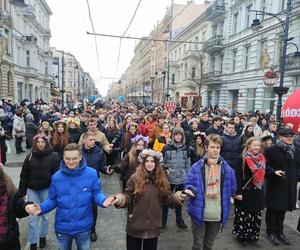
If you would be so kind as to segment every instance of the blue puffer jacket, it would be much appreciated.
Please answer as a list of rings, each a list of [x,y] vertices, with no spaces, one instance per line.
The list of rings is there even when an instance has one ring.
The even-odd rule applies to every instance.
[[[204,220],[205,196],[205,156],[192,166],[189,172],[185,181],[185,189],[191,187],[197,191],[196,197],[188,199],[187,210],[191,217],[193,222],[200,225],[203,224]],[[220,158],[221,162],[221,181],[222,217],[222,226],[225,225],[230,214],[231,198],[236,191],[236,180],[234,171],[227,163],[223,158]]]
[[[90,149],[86,149],[84,145],[82,147],[82,152],[83,156],[86,161],[88,166],[96,170],[96,171],[99,177],[99,172],[100,170],[103,174],[107,174],[106,169],[107,169],[105,165],[105,157],[102,149],[100,148],[96,145],[92,148]]]
[[[241,141],[238,135],[232,136],[225,134],[225,131],[223,137],[222,135],[223,144],[221,152],[221,155],[233,169],[236,169],[237,168],[238,160],[241,154],[242,148]]]
[[[83,159],[79,167],[73,170],[70,169],[65,166],[64,161],[61,162],[61,169],[53,175],[47,200],[41,204],[41,214],[47,213],[56,208],[55,225],[55,231],[59,233],[71,234],[71,235],[90,230],[93,224],[92,202],[94,201],[97,205],[102,206],[106,198],[104,194],[101,190],[101,184],[99,179],[95,170],[87,166],[85,160]]]

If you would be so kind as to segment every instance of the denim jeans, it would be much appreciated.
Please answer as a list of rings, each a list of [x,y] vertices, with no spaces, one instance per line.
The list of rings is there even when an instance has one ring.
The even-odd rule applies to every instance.
[[[58,250],[71,250],[72,248],[72,241],[75,240],[76,244],[78,250],[89,250],[90,248],[90,236],[91,232],[90,230],[85,232],[75,234],[73,235],[68,234],[56,233],[56,235],[58,243]]]
[[[181,206],[176,208],[175,207],[176,223],[181,223],[183,221],[182,216],[182,208]],[[168,210],[169,210],[168,206],[163,206],[162,211],[162,225],[166,225],[168,216]],[[175,190],[175,192],[184,190],[183,189],[183,184],[176,185],[172,184],[170,184],[170,187],[171,191]]]
[[[41,216],[29,216],[28,219],[28,228],[29,226],[28,233],[28,240],[30,244],[34,244],[38,242],[38,236],[41,238],[47,236],[48,232],[49,223],[48,219],[48,215],[43,215]],[[48,195],[48,189],[38,190],[33,190],[28,188],[27,191],[27,197],[28,201],[31,201],[35,203],[41,203],[47,199]],[[41,219],[41,224],[39,228],[39,222]]]

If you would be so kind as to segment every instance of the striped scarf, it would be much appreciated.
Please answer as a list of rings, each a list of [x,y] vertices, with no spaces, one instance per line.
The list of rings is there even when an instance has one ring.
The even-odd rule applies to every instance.
[[[6,239],[8,228],[8,216],[7,212],[8,206],[8,194],[5,183],[0,183],[0,242],[2,242],[6,241]]]
[[[208,154],[210,153],[206,153],[206,157],[207,163],[209,167],[208,182],[207,187],[207,191],[206,193],[207,197],[212,198],[217,198],[220,191],[219,185],[220,181],[217,176],[218,176],[219,167],[218,164],[218,159],[214,159]]]

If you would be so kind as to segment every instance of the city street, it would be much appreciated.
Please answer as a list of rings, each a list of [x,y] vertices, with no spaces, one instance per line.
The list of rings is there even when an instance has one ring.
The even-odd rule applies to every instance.
[[[97,225],[98,241],[91,244],[91,249],[116,250],[121,250],[126,249],[125,240],[126,210],[120,210],[113,208],[103,209],[99,208],[99,213]],[[252,246],[241,246],[233,237],[231,233],[232,225],[232,217],[217,238],[215,246],[215,250],[244,249],[281,249],[279,250],[287,249],[294,250],[298,248],[298,244],[300,237],[299,233],[295,230],[300,213],[300,209],[292,213],[288,213],[285,222],[285,233],[292,244],[291,246],[283,246],[283,245],[276,247],[271,246],[265,237],[265,224],[263,220],[261,238],[257,244]],[[192,237],[190,227],[188,231],[180,231],[175,224],[175,220],[174,211],[170,211],[168,220],[167,231],[160,236],[158,250],[180,250],[191,249],[191,245]],[[8,155],[8,163],[5,169],[6,173],[13,178],[14,183],[18,185],[20,170],[21,172],[21,164],[26,155],[27,154],[15,155],[14,141],[11,141],[12,147],[12,151],[10,155]],[[102,186],[106,194],[113,194],[120,191],[120,185],[117,173],[112,176],[101,176]],[[47,238],[47,247],[44,249],[51,250],[56,249],[56,239],[53,227],[55,211],[50,214],[50,223],[49,234]],[[27,219],[25,218],[20,220],[20,237],[22,249],[28,249],[29,245],[26,244],[27,234]],[[189,217],[185,211],[184,213],[184,218],[189,226]]]

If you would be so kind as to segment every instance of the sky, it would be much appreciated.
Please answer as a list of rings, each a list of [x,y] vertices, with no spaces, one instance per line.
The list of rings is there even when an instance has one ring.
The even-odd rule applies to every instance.
[[[134,55],[134,46],[138,42],[134,40],[122,39],[122,43],[119,63],[117,64],[120,39],[116,38],[97,37],[97,41],[99,58],[99,67],[98,67],[94,36],[86,34],[87,31],[92,32],[87,5],[87,0],[46,0],[53,13],[50,19],[51,36],[50,46],[73,53],[85,71],[90,73],[96,84],[96,86],[102,95],[106,95],[108,90],[109,84],[114,81],[113,77],[120,78],[130,64],[130,62]],[[89,0],[92,17],[96,33],[119,35],[123,34],[131,19],[135,10],[139,0]],[[167,7],[171,4],[171,0],[141,0],[137,13],[126,35],[130,36],[139,37],[148,36],[155,24],[163,18]],[[188,0],[174,0],[174,3],[182,4],[186,4]],[[193,0],[198,4],[203,2],[203,0]]]

